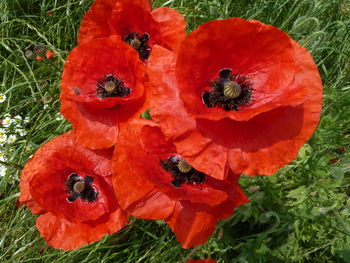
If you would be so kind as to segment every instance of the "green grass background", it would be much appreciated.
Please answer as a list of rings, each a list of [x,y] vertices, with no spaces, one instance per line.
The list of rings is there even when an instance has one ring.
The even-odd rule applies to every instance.
[[[182,250],[167,226],[161,222],[134,219],[129,227],[117,234],[106,236],[103,240],[74,251],[60,251],[47,246],[35,227],[35,218],[26,207],[18,209],[16,203],[19,192],[18,181],[20,169],[40,145],[52,138],[70,129],[70,124],[63,120],[56,120],[56,115],[59,110],[59,83],[64,61],[70,50],[76,46],[77,30],[83,15],[91,7],[92,0],[0,0],[0,93],[5,93],[8,99],[0,105],[0,119],[6,113],[30,118],[27,135],[1,149],[6,152],[9,171],[6,176],[0,178],[0,262],[113,262],[117,263],[152,262],[184,262],[190,258],[212,258],[220,262],[350,262],[350,92],[350,1],[336,0],[154,0],[154,7],[165,6],[176,8],[186,17],[189,32],[206,21],[231,17],[242,17],[246,19],[255,19],[279,27],[311,52],[319,68],[324,85],[324,102],[321,122],[313,137],[301,150],[298,158],[272,176],[251,178],[243,177],[239,182],[250,198],[251,202],[237,209],[233,217],[218,224],[217,230],[207,243],[194,249]],[[25,49],[32,48],[36,44],[44,44],[59,56],[53,59],[41,61],[25,59]],[[39,83],[44,80],[49,84],[44,87]],[[336,157],[337,163],[329,162]],[[46,12],[53,12],[47,17]]]

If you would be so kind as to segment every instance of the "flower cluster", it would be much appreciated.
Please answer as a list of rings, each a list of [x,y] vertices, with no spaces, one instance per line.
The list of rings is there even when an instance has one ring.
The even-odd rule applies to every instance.
[[[72,124],[73,130],[44,144],[27,163],[22,173],[20,203],[27,205],[34,214],[41,214],[36,223],[39,231],[49,245],[61,249],[75,249],[100,239],[106,234],[117,232],[125,226],[129,216],[146,219],[164,220],[175,234],[183,248],[189,248],[206,242],[213,232],[217,222],[232,215],[235,208],[249,201],[238,184],[240,174],[257,175],[270,175],[294,159],[303,143],[309,139],[318,124],[322,103],[322,85],[316,65],[308,52],[281,30],[254,20],[235,18],[207,22],[186,36],[184,19],[178,11],[165,7],[152,9],[150,0],[96,0],[84,17],[78,34],[78,46],[69,54],[63,70],[61,86],[61,114]],[[150,110],[151,121],[140,117],[145,110]]]
[[[29,122],[29,118],[28,117],[22,118],[22,116],[18,115],[12,117],[11,114],[7,113],[5,114],[4,114],[0,120],[0,146],[5,146],[3,145],[14,143],[17,139],[18,136],[23,137],[27,134],[27,130],[25,129],[25,125]]]
[[[4,164],[3,166],[3,162],[7,161],[6,160],[5,153],[0,150],[0,177],[1,177],[5,176],[7,171],[7,168]]]

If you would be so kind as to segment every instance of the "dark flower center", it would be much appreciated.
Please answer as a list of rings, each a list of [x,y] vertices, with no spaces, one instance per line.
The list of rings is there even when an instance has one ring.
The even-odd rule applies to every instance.
[[[66,181],[67,193],[70,194],[67,198],[68,202],[72,202],[79,198],[84,201],[92,202],[96,200],[98,193],[92,186],[93,178],[89,176],[87,176],[84,178],[80,177],[75,173],[71,173]]]
[[[120,78],[116,77],[112,74],[108,74],[110,75],[106,75],[103,79],[98,80],[98,82],[96,85],[97,87],[96,92],[97,90],[97,96],[103,99],[109,97],[125,97],[129,95],[130,91],[130,89],[126,87],[124,83]]]
[[[123,40],[126,42],[136,50],[138,51],[140,59],[143,60],[147,60],[150,55],[151,49],[148,43],[148,41],[150,37],[148,33],[146,33],[142,35],[139,33],[131,32],[124,36]]]
[[[202,96],[203,103],[208,107],[212,107],[219,106],[228,111],[233,110],[238,111],[240,106],[246,105],[250,103],[252,95],[252,83],[247,80],[247,77],[236,74],[232,74],[232,69],[222,69],[219,74],[219,78],[216,79],[210,83],[211,91],[205,91]]]
[[[172,175],[173,179],[174,180],[170,183],[174,186],[177,187],[181,187],[182,184],[200,184],[204,182],[206,174],[203,173],[198,171],[188,164],[184,159],[180,158],[177,156],[172,156],[170,157],[164,161],[161,160],[160,164],[162,168]]]

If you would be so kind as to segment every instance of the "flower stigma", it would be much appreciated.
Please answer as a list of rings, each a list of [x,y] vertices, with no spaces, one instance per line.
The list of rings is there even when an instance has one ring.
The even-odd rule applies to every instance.
[[[73,174],[70,174],[65,184],[67,189],[66,191],[69,195],[67,198],[68,202],[72,202],[79,198],[84,201],[93,202],[97,199],[98,193],[92,185],[93,179],[91,176],[87,176],[83,178],[79,176],[75,173],[71,173]]]
[[[103,79],[98,80],[96,92],[98,97],[103,99],[109,97],[125,97],[129,95],[130,93],[130,89],[126,87],[124,83],[120,78],[116,77],[112,74],[108,74],[110,75],[106,75]]]
[[[139,53],[139,56],[141,60],[147,60],[150,55],[151,51],[151,49],[148,43],[150,36],[148,33],[146,33],[142,35],[140,33],[130,32],[124,36],[123,40],[127,43]]]
[[[193,185],[197,184],[201,184],[205,181],[206,174],[203,173],[195,169],[190,165],[182,158],[178,156],[171,156],[164,161],[161,160],[160,163],[161,167],[166,171],[172,175],[173,179],[171,183],[174,187],[179,188],[183,184]]]
[[[228,111],[232,110],[239,111],[239,107],[249,104],[251,100],[252,96],[252,83],[247,80],[247,77],[236,74],[232,74],[232,69],[222,69],[219,74],[219,78],[216,79],[210,83],[211,91],[205,91],[202,95],[202,100],[205,105],[210,108],[212,107],[219,106]]]
[[[85,188],[85,183],[83,181],[79,181],[75,183],[73,187],[74,192],[79,193],[81,193]]]

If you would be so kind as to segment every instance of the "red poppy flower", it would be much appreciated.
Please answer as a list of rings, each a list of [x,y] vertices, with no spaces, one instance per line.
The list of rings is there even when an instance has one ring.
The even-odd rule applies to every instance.
[[[74,49],[69,55],[67,59],[62,77],[61,90],[61,112],[64,117],[71,122],[76,133],[76,138],[78,143],[86,147],[93,149],[99,149],[111,147],[115,144],[119,130],[119,125],[137,116],[147,109],[146,92],[147,78],[144,64],[139,60],[137,52],[131,48],[125,43],[115,36],[107,38],[96,39],[83,44]]]
[[[165,220],[177,237],[183,248],[187,248],[205,243],[214,230],[217,222],[232,215],[235,207],[247,202],[247,199],[239,187],[236,176],[233,183],[223,180],[218,180],[191,167],[176,151],[175,147],[170,141],[166,141],[159,127],[151,121],[138,119],[133,121],[120,133],[112,164],[113,174],[113,184],[120,206],[135,217],[158,220]]]
[[[118,35],[124,41],[137,50],[141,59],[146,61],[149,56],[153,45],[157,44],[176,52],[186,35],[185,30],[186,24],[182,15],[176,10],[164,7],[151,10],[151,1],[145,0],[137,0],[133,1],[125,0],[96,0],[89,11],[85,15],[81,24],[78,37],[78,43],[80,44],[95,38],[103,37],[107,37],[111,35]]]
[[[48,244],[58,249],[71,250],[101,239],[104,235],[116,232],[123,228],[127,222],[126,214],[120,209],[111,185],[111,165],[112,149],[108,149],[97,151],[90,150],[75,143],[73,133],[69,132],[53,139],[41,147],[27,163],[23,170],[20,183],[21,193],[19,199],[20,203],[28,206],[34,214],[42,214],[36,221],[37,228]]]
[[[57,55],[52,52],[53,51],[47,50],[45,54],[46,58],[49,59],[50,59],[56,56]]]
[[[309,53],[285,33],[275,27],[266,25],[257,21],[247,21],[236,17],[225,20],[211,21],[201,26],[188,35],[181,46],[178,56],[158,46],[153,48],[154,57],[149,60],[148,71],[153,91],[153,100],[151,104],[151,116],[161,127],[166,136],[174,140],[178,151],[195,168],[206,172],[219,179],[224,178],[224,170],[229,166],[234,173],[251,175],[260,174],[270,175],[296,157],[299,149],[311,136],[318,124],[322,105],[322,85],[316,65]],[[165,72],[160,78],[159,72]]]
[[[204,259],[196,260],[190,259],[192,260],[187,261],[187,263],[218,263],[214,260],[210,259]]]

